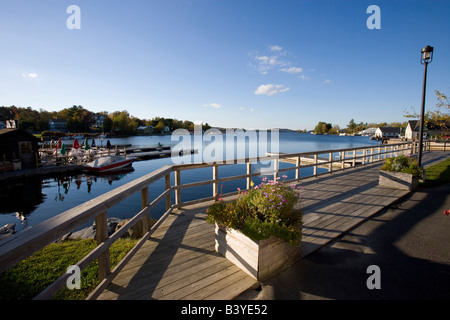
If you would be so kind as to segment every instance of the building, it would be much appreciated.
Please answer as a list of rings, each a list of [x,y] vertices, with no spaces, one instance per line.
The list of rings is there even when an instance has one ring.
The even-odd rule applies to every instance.
[[[405,138],[409,140],[419,139],[420,129],[420,124],[419,120],[410,120],[405,130]],[[426,130],[426,128],[423,129]]]
[[[139,126],[137,129],[137,134],[142,135],[148,135],[154,133],[154,127],[152,126]]]
[[[36,158],[38,155],[38,140],[36,137],[24,130],[16,128],[17,129],[0,129],[0,160],[2,169],[11,168],[13,162],[19,163],[22,169],[32,168],[36,167]]]
[[[399,138],[401,135],[401,128],[399,127],[378,127],[376,131],[375,132],[375,137],[382,138]]]
[[[51,119],[49,122],[50,131],[55,132],[59,131],[60,132],[66,132],[67,129],[66,128],[67,121],[64,119]]]
[[[371,136],[375,135],[377,128],[370,128],[363,130],[358,133],[359,134],[365,136]]]
[[[104,122],[105,118],[105,116],[103,115],[97,115],[96,118],[95,127],[97,128],[101,128],[102,130]]]
[[[423,132],[423,138],[427,139],[429,138],[445,136],[450,132],[450,122],[443,120],[438,121],[429,121],[424,125]],[[420,135],[420,120],[409,120],[405,132],[405,139],[418,139]]]

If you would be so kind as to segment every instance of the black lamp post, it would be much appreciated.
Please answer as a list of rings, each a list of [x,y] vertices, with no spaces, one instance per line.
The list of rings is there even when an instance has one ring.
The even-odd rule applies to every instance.
[[[427,65],[432,62],[433,54],[433,50],[434,48],[428,45],[429,46],[427,46],[421,50],[421,56],[420,60],[421,64],[424,64],[424,79],[423,83],[422,104],[421,108],[420,129],[419,143],[418,164],[420,168],[421,166],[422,159],[423,139],[424,119],[425,101],[426,89],[427,69]]]

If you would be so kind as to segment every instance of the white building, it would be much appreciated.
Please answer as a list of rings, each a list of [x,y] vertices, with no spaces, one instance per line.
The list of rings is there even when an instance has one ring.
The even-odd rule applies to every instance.
[[[399,127],[380,127],[376,129],[375,135],[376,137],[383,138],[399,138],[401,135],[401,128]]]
[[[420,131],[419,124],[420,124],[418,120],[411,120],[409,121],[405,131],[405,138],[409,140],[416,139],[420,138],[419,137]]]
[[[363,130],[358,133],[358,134],[363,135],[370,136],[375,135],[377,128],[370,128]]]

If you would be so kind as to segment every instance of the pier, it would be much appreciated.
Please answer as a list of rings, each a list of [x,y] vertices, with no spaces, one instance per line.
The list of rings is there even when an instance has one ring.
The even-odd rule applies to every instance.
[[[232,299],[256,285],[256,281],[215,251],[214,246],[214,226],[205,223],[206,209],[212,202],[220,184],[228,181],[245,178],[249,186],[252,177],[261,174],[252,170],[252,163],[259,160],[274,160],[274,178],[290,170],[296,172],[296,178],[286,183],[299,183],[303,188],[299,205],[304,210],[302,248],[302,257],[306,256],[335,239],[347,230],[405,196],[409,192],[378,187],[378,172],[384,158],[402,154],[414,154],[418,147],[411,143],[403,143],[395,145],[366,147],[295,154],[281,154],[276,157],[266,157],[255,159],[241,159],[246,163],[247,173],[238,176],[219,178],[220,166],[234,164],[199,164],[166,166],[63,213],[0,243],[0,272],[13,265],[91,219],[96,221],[98,246],[77,264],[82,269],[94,260],[98,260],[100,284],[88,299]],[[142,209],[120,229],[108,237],[105,230],[108,209],[135,193],[140,193]],[[143,220],[144,235],[137,244],[115,268],[110,270],[108,247],[135,224]],[[181,185],[182,171],[210,167],[213,172],[213,179]],[[187,202],[181,200],[182,189],[211,184],[211,196]],[[69,275],[65,274],[39,295],[36,299],[49,299],[65,285]],[[160,201],[165,201],[167,212],[151,227],[147,227],[150,210]],[[429,152],[424,154],[424,165],[448,158],[449,152]],[[337,159],[330,155],[326,163],[315,161],[311,164],[302,163],[302,158],[310,156],[318,160],[321,155],[339,153],[346,156]],[[165,190],[157,195],[149,195],[148,186],[160,179],[164,180]],[[296,158],[295,166],[279,169],[278,164],[286,158]],[[313,175],[300,178],[299,171],[306,167],[313,167]],[[227,200],[237,196],[237,191],[222,196]],[[324,165],[331,170],[320,173],[317,168]],[[342,166],[342,162],[351,162],[352,166]],[[333,166],[333,162],[341,164],[340,168]],[[358,161],[362,164],[357,166],[352,165]],[[243,163],[235,159],[235,163]]]

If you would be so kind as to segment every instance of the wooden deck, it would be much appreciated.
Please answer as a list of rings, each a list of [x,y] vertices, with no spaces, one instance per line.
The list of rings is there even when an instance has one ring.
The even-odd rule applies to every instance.
[[[225,300],[232,299],[256,284],[256,281],[215,251],[214,244],[214,226],[205,222],[207,203],[175,211],[171,214],[152,235],[116,277],[108,288],[101,293],[98,299],[150,299],[191,300],[210,299]],[[334,240],[348,230],[406,195],[408,191],[390,189],[378,187],[378,172],[380,164],[365,165],[366,166],[313,178],[302,180],[300,184],[303,188],[300,204],[304,211],[304,221],[302,247],[302,256],[307,255]],[[450,154],[436,153],[427,153],[423,155],[425,165],[433,159],[445,160]]]

